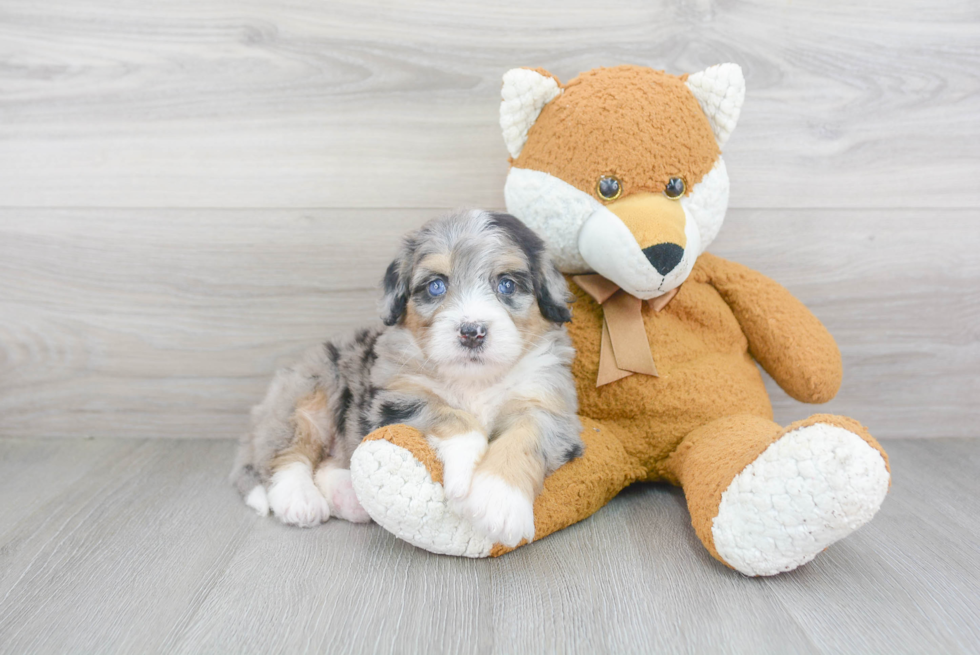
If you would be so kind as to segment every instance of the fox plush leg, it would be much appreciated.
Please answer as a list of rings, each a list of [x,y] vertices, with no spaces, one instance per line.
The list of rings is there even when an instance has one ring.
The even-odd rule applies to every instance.
[[[398,425],[379,429],[366,438],[354,453],[351,463],[352,481],[359,500],[372,519],[403,540],[435,553],[475,557],[497,556],[513,550],[489,540],[473,529],[470,523],[453,512],[442,489],[442,465],[422,434],[408,426]],[[583,418],[583,439],[586,445],[583,456],[566,464],[546,478],[543,490],[534,503],[535,540],[590,516],[641,474],[636,464],[625,452],[610,428]]]
[[[771,575],[794,569],[812,559],[830,545],[868,522],[880,507],[891,481],[886,452],[857,421],[832,415],[817,415],[783,428],[773,422],[756,416],[738,415],[717,420],[689,433],[667,463],[671,475],[684,489],[696,533],[714,558],[748,576]]]

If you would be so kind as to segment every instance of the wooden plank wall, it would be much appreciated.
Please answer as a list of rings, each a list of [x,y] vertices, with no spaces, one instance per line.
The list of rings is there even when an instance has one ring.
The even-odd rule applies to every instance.
[[[500,75],[512,66],[543,66],[565,80],[593,66],[635,63],[684,73],[729,60],[743,65],[748,85],[748,102],[725,154],[733,185],[729,219],[712,251],[764,271],[797,293],[836,334],[845,356],[845,385],[827,410],[854,415],[882,437],[977,436],[980,388],[980,6],[972,0],[946,0],[925,6],[906,0],[723,1],[517,2],[186,0],[152,4],[137,0],[1,0],[0,5],[0,436],[234,437],[245,428],[247,407],[259,398],[272,370],[321,337],[373,319],[376,283],[402,232],[449,207],[501,207],[507,156],[497,126]],[[789,421],[810,412],[772,387],[779,420]]]

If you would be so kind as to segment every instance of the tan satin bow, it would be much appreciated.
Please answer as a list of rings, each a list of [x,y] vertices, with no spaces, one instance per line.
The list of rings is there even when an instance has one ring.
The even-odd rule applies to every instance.
[[[637,373],[654,376],[658,376],[644,325],[641,309],[643,301],[622,290],[613,282],[598,274],[573,276],[573,281],[603,307],[603,321],[598,374],[596,386],[599,387]],[[677,293],[679,287],[659,297],[646,301],[654,312],[660,312]]]

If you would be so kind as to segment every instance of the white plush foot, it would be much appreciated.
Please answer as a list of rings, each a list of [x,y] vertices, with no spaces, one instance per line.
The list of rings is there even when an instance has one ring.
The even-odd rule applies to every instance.
[[[772,575],[793,569],[808,562],[830,545],[868,522],[878,510],[887,492],[890,478],[881,454],[860,437],[840,427],[819,423],[789,432],[770,446],[735,478],[723,494],[712,532],[717,553],[735,569],[749,576]]]
[[[495,543],[474,529],[472,524],[451,511],[442,485],[434,482],[427,469],[408,451],[385,440],[364,441],[355,451],[351,461],[351,480],[358,499],[372,519],[394,535],[416,546],[435,553],[471,557],[487,557]]]
[[[267,494],[269,506],[274,514],[284,523],[304,527],[312,527],[330,518],[330,509],[326,499],[319,491],[314,483],[310,467],[301,463],[293,463],[276,472],[271,479]]]
[[[445,493],[450,500],[457,501],[461,500],[468,494],[474,469],[488,448],[488,442],[486,436],[478,432],[471,432],[445,439],[429,438],[430,445],[434,448],[444,468],[444,481]]]
[[[364,510],[358,500],[352,486],[350,470],[341,468],[328,464],[318,469],[314,479],[316,486],[327,500],[330,507],[331,516],[341,518],[354,523],[365,523],[370,521],[370,517]]]
[[[532,502],[520,491],[497,476],[480,472],[473,477],[469,495],[459,505],[457,511],[473,523],[476,529],[492,541],[501,543],[511,548],[515,547],[523,540],[532,541],[534,537],[534,519]]]
[[[246,505],[252,508],[261,516],[267,516],[269,513],[269,503],[265,488],[261,485],[256,485],[245,498]]]

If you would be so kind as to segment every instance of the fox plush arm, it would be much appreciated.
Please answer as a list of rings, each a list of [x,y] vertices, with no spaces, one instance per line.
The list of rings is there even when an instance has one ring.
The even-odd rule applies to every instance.
[[[785,288],[771,279],[742,265],[706,253],[701,256],[709,274],[710,283],[729,305],[747,338],[752,355],[788,395],[799,401],[810,403],[823,403],[832,399],[840,387],[842,376],[842,362],[839,350],[832,336],[817,318]]]

